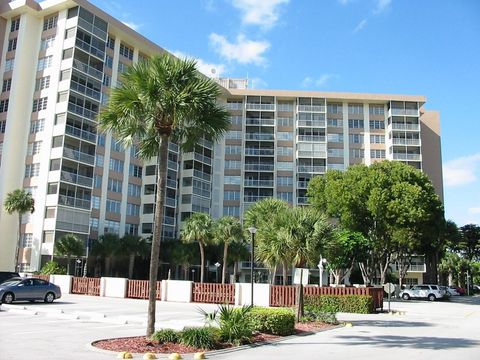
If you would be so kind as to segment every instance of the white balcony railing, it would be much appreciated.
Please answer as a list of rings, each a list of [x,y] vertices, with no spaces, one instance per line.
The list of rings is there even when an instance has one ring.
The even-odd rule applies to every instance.
[[[274,165],[272,164],[245,164],[245,171],[273,171],[274,169]]]
[[[246,109],[249,110],[275,110],[275,104],[271,104],[253,103],[246,103]]]
[[[326,142],[326,136],[322,135],[297,135],[297,141],[300,142]]]
[[[274,134],[264,133],[245,133],[245,139],[248,140],[262,140],[273,141],[275,137],[274,138]]]
[[[76,184],[87,187],[91,187],[93,183],[93,178],[88,177],[80,175],[66,171],[61,171],[61,180],[71,183]]]
[[[418,146],[420,146],[420,139],[409,139],[397,138],[393,138],[393,145]]]
[[[398,153],[393,153],[393,159],[396,160],[406,160],[421,161],[421,155],[419,154]]]
[[[323,105],[298,105],[297,107],[297,111],[300,112],[324,112],[326,111],[326,107]]]
[[[64,148],[63,155],[66,158],[86,163],[92,165],[94,165],[95,161],[95,156],[81,152],[80,151],[68,148]]]
[[[93,143],[96,143],[97,135],[94,133],[88,131],[82,130],[76,127],[67,124],[65,130],[66,133],[70,135],[74,136]]]
[[[245,155],[264,156],[273,156],[274,154],[274,149],[265,149],[249,148],[245,148]]]
[[[274,180],[257,180],[245,179],[244,182],[244,186],[253,187],[274,187]]]
[[[326,167],[324,166],[320,166],[302,165],[298,165],[297,168],[297,172],[304,173],[324,173],[326,169]]]
[[[392,130],[405,130],[416,131],[420,131],[420,125],[418,124],[414,124],[396,123],[392,123]]]
[[[273,119],[268,119],[250,118],[246,118],[246,124],[249,125],[275,125],[275,120]]]
[[[326,121],[324,120],[298,120],[297,122],[297,126],[300,127],[318,127],[322,128],[326,127]]]

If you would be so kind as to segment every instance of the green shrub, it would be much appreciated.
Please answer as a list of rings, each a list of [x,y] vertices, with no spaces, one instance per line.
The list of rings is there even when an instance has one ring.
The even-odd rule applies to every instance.
[[[66,274],[66,270],[65,268],[60,266],[57,262],[53,261],[48,261],[41,269],[39,274],[50,275],[54,274],[58,275],[62,275]]]
[[[252,306],[244,306],[241,308],[234,308],[226,305],[219,306],[217,322],[219,326],[219,332],[221,340],[230,343],[237,345],[248,343],[250,342],[253,334],[253,328],[251,323],[248,318],[248,314],[252,311]]]
[[[174,343],[178,343],[180,339],[180,332],[178,332],[172,329],[163,329],[158,331],[157,331],[151,336],[152,340],[155,340],[160,342],[161,343],[168,343],[166,342]]]
[[[308,314],[310,312],[315,314],[344,312],[355,313],[362,313],[364,314],[373,312],[373,301],[372,297],[364,295],[308,295],[304,297],[305,310]]]
[[[306,322],[317,321],[322,322],[328,324],[335,325],[339,324],[339,323],[336,317],[335,313],[325,313],[319,312],[305,311],[305,315],[304,316],[301,320],[301,322]]]
[[[254,330],[257,331],[271,334],[284,336],[293,334],[295,329],[295,318],[294,314],[290,309],[280,308],[254,308],[246,315],[252,325]]]
[[[182,331],[180,335],[180,341],[183,345],[190,346],[202,349],[214,349],[218,341],[218,329],[211,327],[205,327],[201,328],[187,328]]]

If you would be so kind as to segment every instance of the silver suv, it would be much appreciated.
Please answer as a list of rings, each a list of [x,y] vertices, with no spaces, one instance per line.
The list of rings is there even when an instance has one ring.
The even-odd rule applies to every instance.
[[[422,284],[424,285],[416,285],[409,289],[403,290],[400,294],[401,298],[405,300],[410,300],[411,298],[426,299],[430,301],[434,301],[441,298],[445,297],[446,293],[445,290],[440,289],[439,285],[428,285]]]

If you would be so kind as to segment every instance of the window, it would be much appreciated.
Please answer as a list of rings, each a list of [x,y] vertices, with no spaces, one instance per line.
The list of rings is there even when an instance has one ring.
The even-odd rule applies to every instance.
[[[106,46],[111,49],[113,50],[115,45],[115,38],[114,38],[109,35],[107,39],[107,41]]]
[[[49,183],[47,189],[47,194],[57,194],[58,188],[58,184],[56,183]]]
[[[384,144],[385,142],[385,136],[383,135],[370,135],[370,143],[380,144]]]
[[[57,27],[58,15],[55,15],[44,19],[43,30],[43,31]]]
[[[116,213],[120,213],[121,202],[119,201],[108,199],[107,198],[106,205],[106,210],[107,212]]]
[[[108,178],[107,190],[110,191],[120,193],[122,192],[122,181],[110,178]]]
[[[40,165],[39,163],[35,163],[33,164],[27,164],[25,167],[25,178],[27,178],[34,177],[39,175]]]
[[[50,171],[55,171],[60,169],[61,161],[60,159],[52,159],[50,162]]]
[[[20,18],[15,18],[17,19],[12,19],[11,24],[10,32],[14,32],[19,30],[20,20]]]
[[[111,77],[109,75],[105,74],[104,74],[103,81],[104,82],[102,82],[104,86],[110,87],[111,85]]]
[[[363,104],[348,104],[348,114],[352,114],[356,115],[363,114]]]
[[[71,29],[67,29],[65,33],[65,39],[67,39],[71,38],[75,36],[76,29],[74,28],[69,28]]]
[[[5,99],[7,100],[0,100],[0,113],[7,112],[8,110],[9,103],[9,99]]]
[[[16,49],[17,45],[17,38],[12,38],[14,39],[10,39],[8,43],[8,51],[12,51]]]
[[[153,231],[153,223],[142,223],[142,233],[145,234],[151,234]]]
[[[95,209],[100,209],[100,197],[96,196],[92,196],[91,198],[92,208]]]
[[[120,55],[121,55],[131,60],[133,60],[133,49],[132,49],[126,45],[122,43],[120,45],[120,49],[119,51]]]
[[[293,155],[293,148],[291,147],[278,147],[277,150],[279,152],[277,152],[279,156],[289,156]]]
[[[277,186],[293,186],[293,177],[289,176],[278,176],[277,179]]]
[[[95,165],[99,167],[103,167],[104,165],[104,156],[100,154],[96,154],[96,158]]]
[[[277,125],[280,126],[289,127],[293,126],[293,118],[289,117],[278,117],[277,120]]]
[[[102,187],[102,183],[103,177],[102,175],[95,174],[94,177],[94,188],[100,188]]]
[[[369,109],[369,113],[372,115],[384,115],[384,105],[376,105],[370,104]]]
[[[105,61],[105,65],[106,67],[111,69],[113,66],[113,57],[112,57],[108,55],[106,55]]]
[[[328,156],[331,157],[344,157],[344,151],[343,149],[339,149],[331,148],[332,149],[328,149]]]
[[[36,80],[35,87],[35,91],[38,91],[44,89],[49,88],[50,82],[50,76],[44,76],[46,77],[37,78]]]
[[[48,68],[52,65],[53,57],[52,55],[41,58],[38,60],[37,71],[41,71],[47,68]]]
[[[294,170],[293,169],[293,162],[279,162],[281,161],[277,162],[277,170],[290,171]]]
[[[349,128],[358,128],[363,129],[364,127],[364,120],[354,119],[350,119],[348,120],[349,124]]]
[[[363,143],[363,135],[361,134],[350,134],[349,137],[349,141],[352,143]]]
[[[128,196],[139,197],[140,197],[141,193],[141,187],[142,186],[130,183],[128,185],[128,191],[127,189]]]
[[[384,159],[386,158],[386,154],[385,150],[371,150],[370,153],[371,158],[376,159]]]
[[[154,176],[156,173],[156,165],[150,165],[146,166],[146,168],[145,175],[148,176]]]
[[[73,48],[71,48],[63,50],[62,58],[63,60],[72,58],[73,54]]]
[[[62,81],[70,79],[71,71],[71,69],[66,69],[68,70],[62,70],[60,76],[60,81]]]
[[[46,207],[45,212],[45,218],[55,218],[56,211],[56,207]]]
[[[113,139],[112,138],[111,145],[111,150],[114,151],[119,152],[123,152],[124,150],[123,146],[121,142],[122,141],[117,141]]]
[[[345,167],[343,163],[331,163],[327,164],[327,169],[337,170],[341,171],[345,170]]]
[[[118,172],[123,173],[124,167],[124,163],[122,160],[114,159],[110,159],[109,166],[109,168],[110,170]]]
[[[43,110],[44,110],[47,108],[48,98],[46,97],[42,97],[44,98],[36,99],[33,101],[32,112],[37,112]]]
[[[2,91],[3,92],[10,91],[11,87],[11,78],[3,80]]]
[[[350,157],[355,158],[364,158],[364,149],[350,149]]]
[[[134,177],[141,178],[142,176],[142,169],[144,169],[140,166],[135,165],[131,164],[130,163],[129,170],[129,175]]]
[[[241,146],[237,145],[226,145],[225,148],[225,154],[241,154]]]
[[[225,169],[240,169],[241,165],[241,161],[237,160],[225,160]]]
[[[225,136],[225,139],[239,140],[242,139],[242,133],[241,131],[231,130],[227,132]]]
[[[130,156],[136,158],[138,158],[139,148],[137,145],[133,144],[132,146],[131,144],[130,151]]]
[[[278,192],[277,194],[277,198],[285,201],[291,203],[293,202],[293,192]]]
[[[155,194],[155,189],[156,185],[154,184],[146,184],[144,187],[144,195],[150,195]]]
[[[138,235],[138,224],[132,224],[126,223],[125,226],[125,234],[132,235]]]
[[[225,206],[223,210],[223,215],[226,216],[230,216],[239,217],[240,213],[240,207],[238,206]]]
[[[105,144],[106,138],[104,134],[98,134],[97,137],[97,145],[101,146],[105,146]]]
[[[127,204],[127,215],[132,216],[139,216],[140,212],[140,206],[136,204],[128,203]]]
[[[41,50],[45,50],[51,47],[53,47],[55,40],[55,36],[48,36],[50,37],[43,38],[41,41]]]
[[[343,134],[328,134],[327,137],[327,141],[333,143],[343,143]]]
[[[143,214],[153,214],[154,212],[155,204],[151,203],[147,204],[144,204],[143,209]]]
[[[35,141],[37,142],[32,142],[28,144],[27,149],[27,155],[31,156],[39,153],[41,149],[42,141]]]
[[[125,72],[128,68],[128,65],[119,61],[118,64],[118,73],[121,74]]]
[[[224,200],[240,200],[240,191],[224,191]]]
[[[24,233],[26,234],[22,234],[22,239],[21,243],[23,248],[29,248],[33,247],[33,234],[31,233]]]
[[[0,133],[5,133],[6,123],[6,121],[1,121],[0,124]]]
[[[237,125],[241,125],[242,123],[242,116],[240,115],[233,115],[235,116],[230,116],[230,120],[231,124]]]
[[[341,119],[327,119],[327,125],[330,127],[338,127],[342,128],[343,126],[343,120]]]
[[[337,114],[342,114],[343,105],[340,103],[336,103],[338,104],[327,104],[327,111],[328,113]]]
[[[57,97],[57,101],[58,103],[67,101],[68,99],[68,91],[61,91],[63,92],[59,92]]]
[[[96,231],[98,231],[99,223],[99,219],[97,218],[92,218],[92,216],[89,220],[90,229]]]
[[[119,234],[120,228],[120,222],[116,221],[106,220],[104,222],[104,232],[107,233],[114,233]]]
[[[5,72],[7,72],[13,70],[14,64],[14,60],[16,59],[12,58],[11,59],[7,59],[5,62]]]
[[[54,123],[55,125],[64,124],[66,120],[66,113],[55,114],[55,121]]]
[[[385,121],[381,120],[370,120],[370,129],[385,129]]]
[[[277,132],[278,138],[278,140],[292,140],[293,138],[293,133],[291,132]]]
[[[224,184],[236,185],[240,185],[241,181],[241,180],[240,176],[225,176],[224,179]]]

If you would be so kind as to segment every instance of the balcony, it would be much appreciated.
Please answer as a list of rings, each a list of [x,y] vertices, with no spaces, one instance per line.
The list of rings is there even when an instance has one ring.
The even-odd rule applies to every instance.
[[[297,135],[297,141],[300,142],[326,142],[326,136],[324,135]]]
[[[73,61],[73,67],[76,69],[101,81],[103,80],[103,72],[88,65],[83,63],[79,60],[75,59]]]
[[[411,263],[409,267],[407,273],[412,272],[418,272],[425,273],[426,271],[426,265],[423,263]],[[398,264],[392,264],[391,266],[393,271],[399,272],[400,270],[400,266],[399,268]]]
[[[389,117],[394,116],[413,116],[418,117],[419,115],[419,110],[417,109],[410,109],[394,108],[390,108],[389,111],[388,115]]]
[[[297,197],[297,204],[308,204],[308,197],[304,196],[300,196],[302,197]]]
[[[211,165],[212,161],[213,160],[209,157],[196,153],[194,153],[194,159],[198,161],[200,161],[206,164]]]
[[[226,106],[227,109],[230,110],[243,110],[243,103],[227,103]]]
[[[273,119],[268,119],[250,118],[246,118],[246,124],[249,125],[271,125],[271,126],[275,125],[275,120]]]
[[[176,171],[178,171],[178,163],[174,161],[170,160],[169,159],[167,165],[168,169]]]
[[[412,146],[420,146],[420,139],[411,139],[397,138],[393,138],[393,145],[397,145]]]
[[[75,43],[77,47],[95,56],[101,60],[103,61],[105,56],[105,52],[102,50],[78,38],[77,38]]]
[[[97,112],[90,110],[78,105],[69,102],[68,106],[68,110],[76,114],[84,117],[90,120],[96,120]]]
[[[274,134],[266,133],[245,133],[245,139],[248,140],[259,140],[274,141]]]
[[[86,163],[93,166],[95,162],[95,156],[72,149],[68,148],[64,148],[63,155],[65,157],[69,159],[74,160],[81,162]]]
[[[325,150],[323,151],[307,151],[297,150],[297,157],[301,157],[306,158],[304,157],[311,158],[327,158],[327,154]]]
[[[258,201],[268,198],[272,198],[272,195],[245,195],[244,198],[244,202],[249,203],[257,202]]]
[[[277,104],[277,111],[286,112],[293,112],[294,108],[293,104]]]
[[[65,129],[65,133],[84,140],[94,143],[96,143],[97,138],[97,134],[88,131],[82,130],[76,127],[67,124]]]
[[[297,120],[297,126],[300,127],[316,127],[325,128],[326,126],[326,121],[324,120]]]
[[[325,166],[321,166],[303,165],[298,165],[297,168],[297,172],[302,173],[324,173],[326,169],[326,167]]]
[[[79,26],[83,29],[88,31],[103,40],[106,41],[107,37],[107,33],[101,29],[86,21],[80,17],[78,17],[78,26]]]
[[[61,174],[60,179],[63,181],[87,187],[92,187],[93,182],[93,178],[88,177],[80,175],[66,171],[61,171]]]
[[[207,181],[211,181],[211,175],[198,170],[193,170],[193,176]]]
[[[304,189],[306,189],[308,186],[309,181],[297,181],[297,188]]]
[[[59,195],[58,205],[64,205],[83,209],[90,210],[90,204],[91,204],[90,200],[87,200],[69,196],[65,195]]]
[[[274,171],[274,165],[272,164],[245,164],[245,171]]]
[[[392,126],[392,130],[403,130],[416,131],[420,131],[420,125],[418,124],[414,124],[396,123],[392,123],[391,126]]]
[[[273,156],[274,154],[274,149],[267,149],[249,148],[245,148],[245,155],[264,156]]]
[[[99,102],[100,102],[101,98],[101,92],[85,86],[73,81],[71,81],[70,88],[75,91],[79,93],[87,96]]]
[[[168,179],[167,178],[166,185],[167,187],[175,189],[177,188],[177,182],[176,180]]]
[[[393,159],[396,160],[408,160],[417,161],[421,161],[421,155],[419,154],[400,153],[399,153],[393,153]]]
[[[326,111],[326,107],[323,105],[298,105],[297,107],[297,111],[300,112],[324,112]]]
[[[244,186],[251,187],[274,187],[274,180],[257,180],[245,179],[244,182]]]
[[[163,224],[170,225],[175,225],[175,218],[173,217],[164,216],[163,223]]]
[[[274,111],[275,109],[275,104],[270,104],[252,103],[246,103],[246,109],[249,110],[270,110]]]
[[[165,197],[165,206],[174,207],[176,207],[176,200],[175,198]]]

